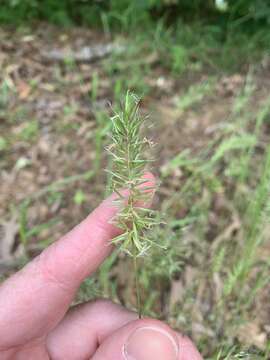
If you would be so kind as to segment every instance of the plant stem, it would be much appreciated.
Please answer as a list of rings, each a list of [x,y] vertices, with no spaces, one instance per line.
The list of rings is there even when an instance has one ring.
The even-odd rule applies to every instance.
[[[139,319],[143,318],[142,317],[141,297],[140,287],[139,283],[138,274],[137,257],[135,255],[133,258],[133,263],[135,278],[136,295],[137,299],[137,307]]]
[[[135,246],[133,242],[133,265],[135,277],[136,299],[137,297],[137,307],[139,319],[142,317],[141,300],[140,288],[139,283],[138,275],[137,256],[137,252]],[[127,132],[127,159],[126,157],[127,162],[128,176],[129,180],[132,181],[132,177],[130,165],[130,140],[131,140],[129,135]],[[133,196],[134,194],[134,189],[133,185],[131,185],[129,201],[131,208],[133,208],[134,202]]]

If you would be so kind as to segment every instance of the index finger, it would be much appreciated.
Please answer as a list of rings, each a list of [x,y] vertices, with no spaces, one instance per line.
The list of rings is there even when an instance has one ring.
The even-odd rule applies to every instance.
[[[35,259],[4,283],[0,288],[0,351],[44,335],[56,325],[64,315],[72,300],[81,282],[88,276],[97,269],[112,250],[111,239],[121,232],[110,221],[116,214],[117,208],[113,202],[113,196],[104,201],[82,222],[61,239],[50,246]],[[144,186],[153,185],[154,177],[150,174],[146,177],[150,180]],[[14,325],[11,330],[10,324]]]

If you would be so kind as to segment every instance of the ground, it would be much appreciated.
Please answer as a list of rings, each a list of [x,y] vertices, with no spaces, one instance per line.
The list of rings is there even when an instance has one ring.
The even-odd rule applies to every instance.
[[[107,135],[110,127],[110,103],[115,103],[127,85],[143,93],[142,112],[149,115],[151,125],[146,134],[156,143],[153,151],[155,160],[152,171],[162,180],[154,206],[166,214],[169,234],[163,229],[161,234],[169,241],[168,261],[161,272],[162,263],[156,255],[141,275],[141,284],[144,291],[145,313],[165,319],[174,326],[188,332],[206,356],[213,356],[216,342],[220,341],[220,346],[239,344],[243,347],[265,350],[270,333],[269,324],[270,311],[266,285],[259,287],[255,299],[239,312],[232,296],[225,305],[220,303],[223,281],[228,271],[222,267],[222,246],[230,241],[236,248],[243,240],[242,227],[245,220],[241,207],[235,206],[235,196],[251,197],[254,190],[254,183],[233,183],[231,173],[227,177],[226,170],[234,171],[235,153],[228,159],[226,150],[218,146],[228,134],[241,135],[238,131],[239,124],[252,134],[255,130],[252,122],[267,107],[263,116],[263,130],[260,134],[260,144],[253,149],[258,160],[267,144],[269,132],[268,97],[270,86],[268,82],[270,63],[266,56],[260,62],[233,73],[217,72],[197,62],[181,73],[173,73],[162,64],[157,53],[140,49],[138,53],[121,39],[112,40],[97,32],[86,29],[60,30],[44,24],[34,29],[0,30],[0,156],[0,214],[2,225],[0,248],[0,275],[4,278],[82,220],[103,198],[107,192],[108,177],[104,170],[108,163],[108,158],[104,149],[109,140]],[[93,281],[86,282],[81,290],[79,299],[85,299],[98,292],[130,307],[135,306],[134,281],[132,271],[125,271],[131,264],[127,258],[111,259]],[[85,61],[73,60],[84,47],[104,46],[111,42],[113,49]],[[269,264],[270,250],[268,238],[258,248],[255,264]],[[200,164],[214,148],[222,153],[208,170]],[[251,283],[265,268],[255,265],[250,273]],[[212,272],[212,256],[217,249],[221,250],[213,258],[221,262],[217,272]],[[51,50],[56,50],[61,59],[51,59]],[[153,279],[156,291],[149,291],[148,285]],[[259,173],[253,163],[251,167],[257,177]],[[228,317],[228,329],[222,325]],[[220,310],[224,316],[217,321]],[[268,228],[266,224],[263,231],[265,235]],[[239,141],[233,149],[239,149]],[[230,317],[225,311],[231,310]]]

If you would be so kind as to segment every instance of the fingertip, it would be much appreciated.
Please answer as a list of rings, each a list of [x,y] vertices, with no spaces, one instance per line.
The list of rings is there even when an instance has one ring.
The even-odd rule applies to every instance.
[[[160,321],[146,318],[147,319],[138,319],[129,323],[120,329],[102,343],[93,359],[96,360],[100,360],[105,358],[110,355],[110,358],[113,358],[129,360],[144,360],[152,358],[156,360],[178,360],[179,347],[178,338],[175,332],[166,324]]]
[[[179,355],[181,360],[203,360],[202,356],[200,354],[189,337],[182,334],[177,333],[179,344],[179,350],[180,348]]]
[[[145,360],[150,359],[161,360],[202,360],[202,358],[189,338],[180,335],[166,324],[161,321],[149,318],[139,319],[130,322],[124,326],[107,338],[101,344],[93,359],[94,360],[101,360],[108,358],[130,360]]]

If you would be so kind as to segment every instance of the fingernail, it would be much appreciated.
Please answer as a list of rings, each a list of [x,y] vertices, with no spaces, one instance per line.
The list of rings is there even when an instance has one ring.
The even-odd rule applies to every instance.
[[[123,348],[124,358],[127,360],[147,360],[151,359],[160,360],[178,360],[178,344],[171,334],[160,328],[154,327],[142,327],[137,329],[131,334]]]

